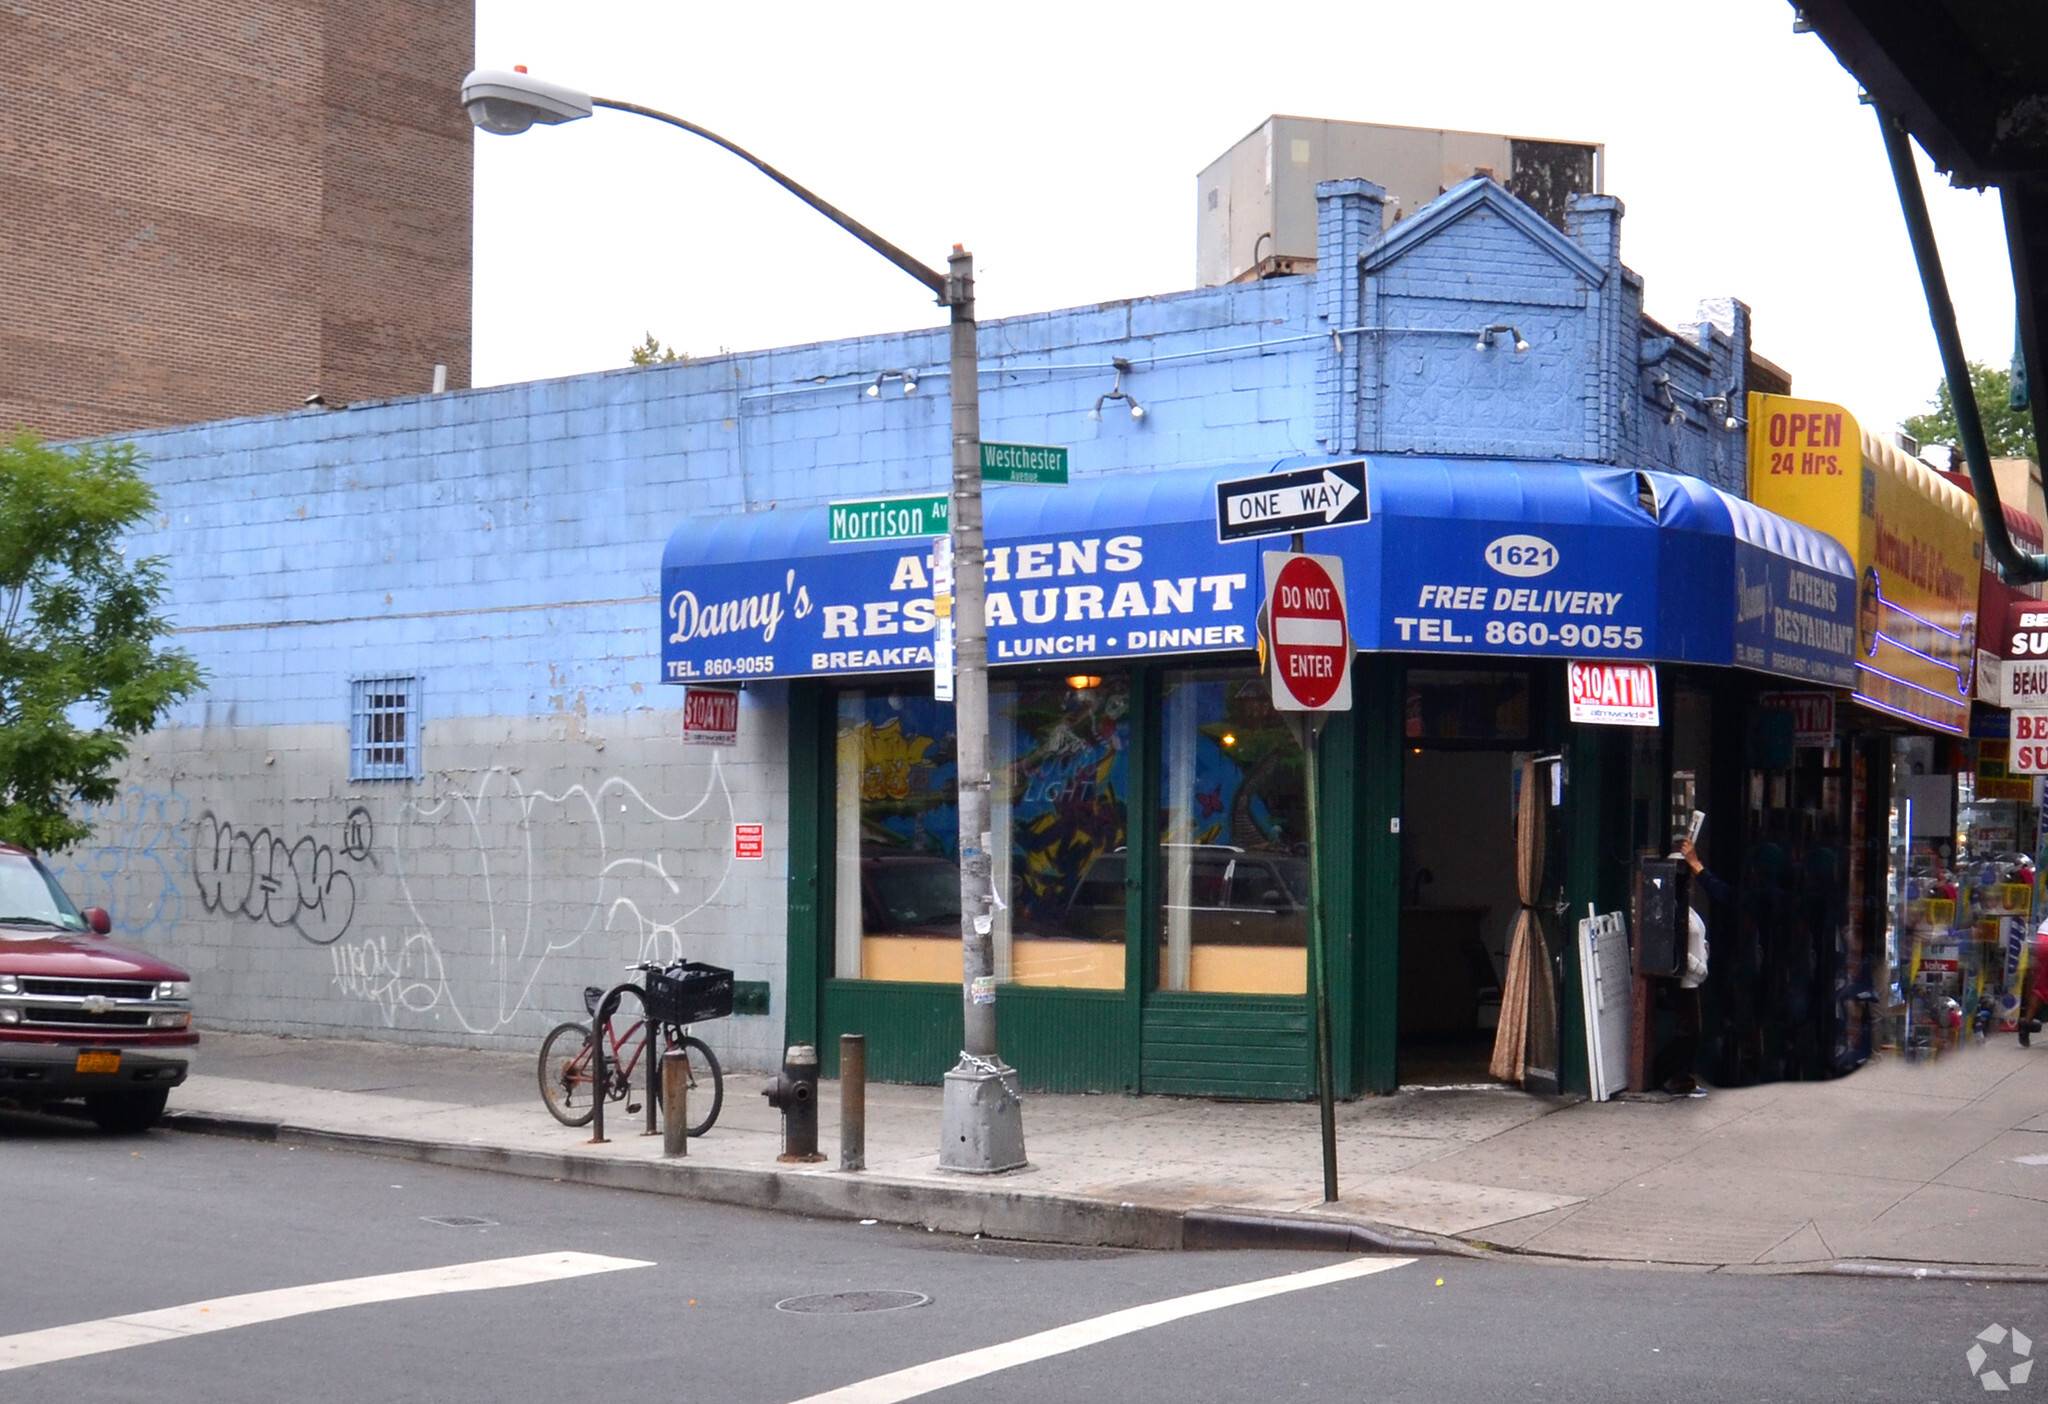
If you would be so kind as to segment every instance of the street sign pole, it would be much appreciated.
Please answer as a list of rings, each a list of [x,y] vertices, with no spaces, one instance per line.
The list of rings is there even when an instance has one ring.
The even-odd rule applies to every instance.
[[[1266,587],[1264,614],[1270,634],[1267,657],[1273,706],[1287,718],[1305,753],[1309,856],[1309,922],[1307,964],[1314,1019],[1314,1056],[1320,1119],[1324,1200],[1334,1203],[1339,1197],[1334,1098],[1334,1058],[1330,1002],[1328,935],[1324,909],[1320,825],[1320,736],[1326,713],[1350,711],[1352,646],[1340,558],[1305,554],[1298,551],[1263,553]],[[1220,531],[1235,504],[1219,499]]]
[[[1026,1157],[1016,1073],[1002,1062],[998,1047],[993,925],[993,884],[989,718],[977,343],[971,255],[956,245],[950,259],[945,298],[951,314],[950,345],[953,468],[950,513],[954,569],[956,766],[962,953],[963,1045],[960,1061],[943,1078],[939,1166],[971,1173],[997,1173],[1025,1166]]]
[[[1320,856],[1319,745],[1322,718],[1316,713],[1294,714],[1305,752],[1310,881],[1310,937],[1309,964],[1314,1012],[1317,1088],[1319,1098],[1324,1201],[1333,1204],[1339,1199],[1334,1101],[1334,1073],[1328,969],[1327,931],[1323,910],[1322,866]]]

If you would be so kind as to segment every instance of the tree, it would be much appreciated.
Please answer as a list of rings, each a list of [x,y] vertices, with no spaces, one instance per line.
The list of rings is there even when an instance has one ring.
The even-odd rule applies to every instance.
[[[162,557],[129,558],[122,537],[154,511],[155,495],[138,470],[138,453],[128,443],[53,448],[26,431],[0,447],[0,841],[43,852],[60,849],[92,835],[92,826],[75,815],[77,806],[111,801],[118,791],[114,770],[127,757],[127,740],[150,730],[176,702],[200,688],[204,675],[189,654],[160,644],[169,627],[161,612],[167,585]]]
[[[1990,457],[2024,457],[2040,462],[2030,414],[2010,408],[2010,371],[1971,361],[1969,371]],[[1958,444],[1959,436],[1950,389],[1945,378],[1939,384],[1929,413],[1906,418],[1901,427],[1923,445],[1933,443]]]
[[[663,363],[686,362],[690,359],[688,353],[681,353],[671,346],[665,346],[660,342],[649,330],[641,343],[629,351],[630,363],[637,368]]]

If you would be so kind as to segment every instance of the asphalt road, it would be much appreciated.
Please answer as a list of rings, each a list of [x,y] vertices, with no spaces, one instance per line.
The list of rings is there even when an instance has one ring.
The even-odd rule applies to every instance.
[[[0,1392],[6,1402],[416,1400],[552,1404],[593,1397],[782,1404],[876,1376],[1144,1304],[1346,1261],[1286,1252],[1171,1254],[1027,1247],[879,1226],[801,1220],[656,1197],[424,1166],[360,1155],[162,1132],[121,1140],[64,1121],[0,1114]],[[1376,1401],[1982,1399],[1965,1352],[1991,1322],[2048,1338],[2048,1287],[1692,1273],[1428,1258],[1378,1273],[1223,1307],[1017,1365],[922,1396],[939,1401]],[[653,1263],[571,1279],[355,1305],[10,1370],[5,1351],[19,1334],[246,1293],[566,1250]],[[881,1311],[806,1315],[776,1309],[788,1297],[853,1291],[925,1293],[928,1305]],[[2012,1364],[2011,1338],[1988,1352],[1985,1369]],[[2012,1392],[2048,1392],[2048,1370]],[[490,1221],[458,1228],[430,1221],[451,1215]]]

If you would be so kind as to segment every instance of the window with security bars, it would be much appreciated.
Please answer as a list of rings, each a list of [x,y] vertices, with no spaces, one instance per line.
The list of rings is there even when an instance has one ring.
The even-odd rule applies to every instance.
[[[358,679],[352,681],[350,780],[413,779],[421,777],[420,748],[420,678],[407,676]]]

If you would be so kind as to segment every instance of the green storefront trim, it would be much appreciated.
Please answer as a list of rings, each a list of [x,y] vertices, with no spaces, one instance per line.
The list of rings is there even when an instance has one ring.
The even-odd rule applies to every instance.
[[[999,992],[999,1046],[1028,1091],[1127,1092],[1293,1100],[1314,1095],[1310,1007],[1306,997],[1157,991],[1158,815],[1160,781],[1162,664],[1131,664],[1132,718],[1127,847],[1126,979],[1121,991],[1006,985]],[[1336,1089],[1340,1096],[1393,1092],[1397,1085],[1401,834],[1406,672],[1411,658],[1367,654],[1356,658],[1353,711],[1329,717],[1320,746],[1324,860],[1319,866],[1328,942]],[[836,1074],[839,1034],[866,1035],[869,1075],[880,1081],[934,1084],[958,1061],[962,994],[957,986],[839,979],[832,973],[835,714],[831,685],[806,679],[790,687],[790,860],[788,1041],[815,1043],[826,1075]],[[1527,659],[1534,705],[1528,747],[1563,750],[1568,778],[1563,824],[1569,853],[1563,877],[1569,911],[1552,929],[1563,947],[1559,1003],[1564,1088],[1583,1092],[1586,1078],[1575,919],[1591,901],[1607,912],[1627,900],[1629,749],[1623,729],[1562,725],[1563,666]]]

